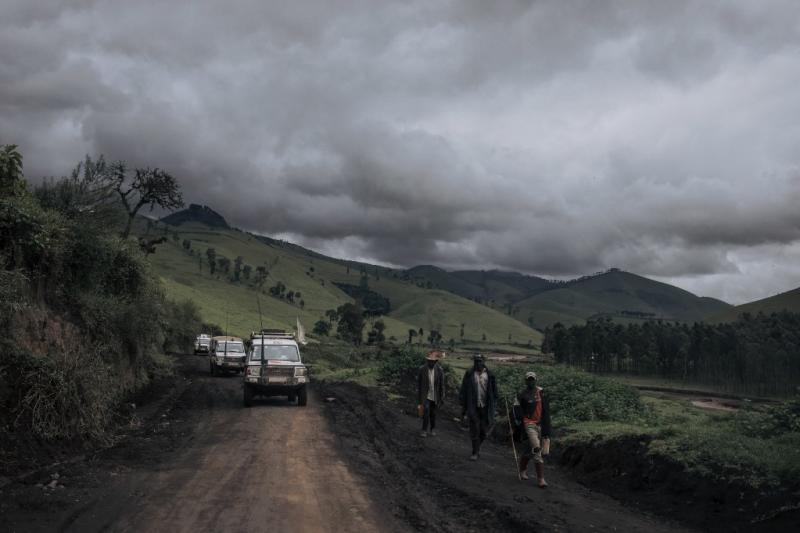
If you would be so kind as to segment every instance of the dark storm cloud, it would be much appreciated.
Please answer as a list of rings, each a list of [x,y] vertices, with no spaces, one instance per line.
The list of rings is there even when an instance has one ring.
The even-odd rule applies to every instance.
[[[64,174],[85,152],[168,169],[181,179],[188,200],[212,205],[239,227],[287,237],[332,254],[404,266],[430,262],[451,267],[516,269],[545,275],[570,276],[615,266],[674,282],[693,290],[739,301],[799,285],[800,201],[800,101],[794,96],[800,81],[800,11],[795,2],[487,2],[431,1],[373,3],[368,1],[147,3],[94,1],[60,3],[19,1],[0,6],[0,141],[21,144],[29,177]]]

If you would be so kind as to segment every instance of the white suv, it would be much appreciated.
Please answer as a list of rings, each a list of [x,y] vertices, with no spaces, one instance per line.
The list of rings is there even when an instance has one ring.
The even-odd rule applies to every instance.
[[[253,399],[256,395],[267,396],[287,396],[290,402],[297,400],[297,404],[304,407],[307,403],[307,385],[309,381],[308,369],[302,362],[299,347],[292,334],[288,334],[280,330],[264,330],[260,333],[254,333],[251,337],[251,347],[247,357],[243,385],[243,395],[244,405],[248,407],[252,405]]]
[[[211,342],[211,348],[209,360],[210,366],[210,374],[215,375],[227,371],[243,372],[245,368],[246,356],[244,344],[241,338],[226,336],[219,336],[213,338]]]

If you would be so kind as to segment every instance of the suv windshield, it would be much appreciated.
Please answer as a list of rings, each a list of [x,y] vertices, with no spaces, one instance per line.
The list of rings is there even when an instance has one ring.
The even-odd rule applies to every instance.
[[[292,345],[266,345],[262,346],[254,346],[250,361],[272,360],[291,361],[295,362],[299,361],[299,353],[297,347]]]
[[[220,353],[244,353],[244,347],[242,343],[220,342],[216,345],[215,352]]]

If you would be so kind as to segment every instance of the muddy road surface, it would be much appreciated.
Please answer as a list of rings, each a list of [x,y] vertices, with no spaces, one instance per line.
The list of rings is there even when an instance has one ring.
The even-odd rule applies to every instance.
[[[258,399],[252,408],[243,408],[240,376],[209,377],[206,357],[180,356],[187,384],[174,405],[168,407],[130,440],[85,462],[66,468],[51,467],[58,476],[52,489],[48,488],[54,472],[43,472],[44,480],[29,479],[26,486],[6,488],[18,505],[5,505],[7,531],[74,531],[187,532],[210,531],[331,532],[360,531],[391,532],[404,530],[389,512],[371,499],[368,485],[345,463],[321,406],[313,393],[306,408],[287,403],[286,398]]]
[[[168,399],[149,408],[137,407],[142,419],[117,445],[74,461],[45,468],[0,487],[0,514],[4,531],[149,531],[267,531],[271,532],[520,531],[684,531],[680,525],[644,513],[574,482],[567,471],[548,464],[549,489],[539,490],[534,481],[518,482],[509,450],[499,443],[486,443],[480,462],[470,463],[468,436],[452,421],[441,420],[437,437],[420,439],[417,418],[379,391],[346,384],[320,386],[311,394],[307,408],[289,404],[285,398],[258,400],[252,408],[243,408],[240,376],[211,377],[204,356],[178,356],[181,373]]]

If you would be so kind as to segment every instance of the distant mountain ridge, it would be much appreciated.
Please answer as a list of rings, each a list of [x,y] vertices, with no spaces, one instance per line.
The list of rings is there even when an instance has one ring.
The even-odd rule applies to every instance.
[[[724,322],[733,322],[743,314],[747,313],[754,315],[759,313],[768,314],[786,311],[800,313],[800,288],[796,288],[773,296],[729,308],[723,312],[713,316],[708,320],[715,323]]]
[[[558,281],[506,271],[459,271],[449,272],[434,266],[419,266],[405,271],[414,279],[498,309],[531,327],[543,329],[558,322],[566,325],[579,324],[593,318],[607,317],[624,322],[649,320],[700,321],[711,315],[722,313],[732,306],[714,298],[701,297],[679,288],[614,268],[594,274],[567,281]]]
[[[206,205],[190,204],[188,208],[168,215],[160,219],[160,221],[173,226],[179,226],[184,223],[193,222],[201,223],[211,227],[218,228],[231,229],[224,217]]]

